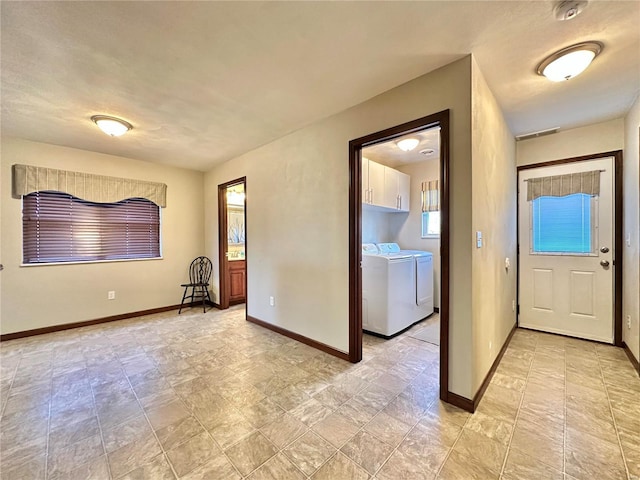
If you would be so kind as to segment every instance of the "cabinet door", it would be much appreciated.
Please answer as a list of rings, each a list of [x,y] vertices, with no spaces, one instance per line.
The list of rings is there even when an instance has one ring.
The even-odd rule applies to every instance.
[[[410,209],[410,176],[401,172],[397,172],[398,176],[398,186],[399,206],[399,210],[407,213]]]
[[[396,210],[399,208],[398,190],[399,172],[389,167],[385,167],[384,172],[384,189],[383,206]]]
[[[230,303],[232,304],[245,302],[245,276],[246,270],[245,261],[241,260],[242,261],[233,261],[229,262],[229,273]]]
[[[384,197],[385,173],[385,167],[382,165],[372,161],[369,161],[368,170],[369,168],[369,203],[376,205],[384,205],[383,201]]]
[[[361,163],[361,177],[362,181],[361,185],[362,203],[368,203],[369,201],[368,190],[369,192],[369,160],[363,157],[362,156]]]

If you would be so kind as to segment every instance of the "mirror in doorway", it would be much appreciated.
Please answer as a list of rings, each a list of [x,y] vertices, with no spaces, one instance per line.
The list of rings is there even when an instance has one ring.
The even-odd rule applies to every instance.
[[[245,214],[244,210],[245,200],[244,184],[227,187],[227,233],[229,260],[238,259],[244,259],[245,255]]]

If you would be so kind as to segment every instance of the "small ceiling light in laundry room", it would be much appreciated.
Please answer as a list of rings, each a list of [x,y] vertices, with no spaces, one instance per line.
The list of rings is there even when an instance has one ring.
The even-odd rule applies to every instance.
[[[604,46],[601,42],[595,41],[589,41],[573,45],[560,50],[549,56],[539,64],[536,71],[539,75],[544,76],[554,82],[561,82],[572,78],[582,73],[602,50]]]
[[[416,148],[417,145],[419,144],[420,140],[416,138],[407,138],[400,140],[396,143],[398,147],[402,150],[406,152],[410,151]]]
[[[103,132],[111,136],[120,136],[133,128],[133,126],[128,122],[124,120],[114,117],[103,115],[95,115],[90,118]]]

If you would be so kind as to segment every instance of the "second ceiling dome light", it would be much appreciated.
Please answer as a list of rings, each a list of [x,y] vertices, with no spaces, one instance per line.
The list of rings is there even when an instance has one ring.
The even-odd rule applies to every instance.
[[[417,145],[419,144],[420,140],[416,138],[407,138],[400,140],[396,143],[398,147],[402,150],[406,152],[410,151],[416,148]]]

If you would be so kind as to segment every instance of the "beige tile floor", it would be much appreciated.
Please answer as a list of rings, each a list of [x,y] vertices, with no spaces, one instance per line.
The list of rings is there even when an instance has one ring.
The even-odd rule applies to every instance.
[[[216,479],[339,480],[375,478],[379,480],[421,479],[588,480],[637,478],[640,474],[640,381],[621,349],[522,330],[517,331],[476,413],[472,415],[438,401],[438,347],[403,335],[389,341],[365,336],[364,361],[355,366],[244,321],[244,309],[237,307],[225,312],[164,314],[1,343],[1,479]]]

